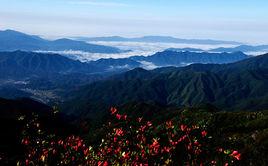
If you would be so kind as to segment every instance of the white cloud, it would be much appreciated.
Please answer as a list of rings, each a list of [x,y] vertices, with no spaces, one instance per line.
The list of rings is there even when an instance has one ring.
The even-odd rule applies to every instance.
[[[133,56],[149,56],[155,54],[156,52],[160,52],[165,50],[168,48],[186,48],[184,47],[199,48],[205,50],[207,50],[220,47],[230,47],[233,45],[199,45],[189,44],[167,43],[153,43],[133,42],[92,42],[90,43],[102,45],[111,46],[119,48],[123,50],[131,50],[133,51],[123,53],[115,54],[92,53],[87,52],[70,50],[60,51],[46,51],[38,50],[38,52],[49,53],[55,53],[64,55],[67,57],[84,62],[86,62],[103,58],[107,59],[108,58],[127,58]],[[147,66],[148,70],[150,68],[155,68],[154,64],[143,63],[144,66]]]
[[[126,65],[118,66],[109,66],[109,69],[107,70],[111,71],[121,69],[131,69],[129,65],[127,63]]]
[[[263,51],[249,52],[244,52],[248,55],[257,56],[259,55],[262,55],[268,53],[268,50],[263,50]]]
[[[159,67],[160,67],[162,66],[157,66],[151,62],[143,61],[138,61],[143,65],[141,67],[147,70],[151,70],[155,69]]]

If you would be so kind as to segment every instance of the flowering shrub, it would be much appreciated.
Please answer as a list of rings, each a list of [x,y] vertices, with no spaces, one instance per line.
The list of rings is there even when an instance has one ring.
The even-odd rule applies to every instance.
[[[150,121],[146,121],[141,117],[134,119],[129,117],[125,114],[120,114],[116,108],[111,108],[110,112],[112,116],[113,120],[105,126],[105,135],[102,139],[100,144],[91,146],[87,145],[83,139],[78,136],[70,136],[64,139],[52,134],[48,134],[43,131],[37,117],[27,123],[23,132],[23,138],[21,143],[25,146],[25,159],[18,161],[17,165],[96,165],[100,166],[115,165],[140,165],[138,166],[154,165],[232,165],[241,159],[241,155],[238,151],[217,146],[211,146],[215,144],[212,138],[203,126],[192,125],[181,123],[175,123],[177,121],[169,120],[161,124],[154,124]]]

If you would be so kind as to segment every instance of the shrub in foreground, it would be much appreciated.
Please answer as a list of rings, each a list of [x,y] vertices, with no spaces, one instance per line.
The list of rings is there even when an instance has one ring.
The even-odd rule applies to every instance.
[[[160,124],[154,124],[150,121],[147,121],[140,117],[136,119],[130,118],[125,114],[120,114],[116,108],[111,108],[110,112],[113,119],[104,126],[104,136],[98,145],[88,145],[81,137],[72,135],[66,138],[61,138],[54,134],[49,134],[43,131],[41,125],[38,121],[38,116],[27,123],[23,132],[23,137],[21,142],[25,148],[25,158],[17,162],[18,165],[97,165],[101,166],[114,165],[140,165],[138,166],[148,165],[225,165],[224,166],[237,164],[241,158],[241,154],[237,151],[233,149],[226,149],[218,145],[209,134],[204,126],[190,124],[169,120]]]

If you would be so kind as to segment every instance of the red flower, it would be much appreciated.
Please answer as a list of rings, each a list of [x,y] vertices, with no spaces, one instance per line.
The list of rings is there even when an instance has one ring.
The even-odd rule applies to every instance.
[[[188,150],[192,150],[192,144],[190,142],[187,147]]]
[[[237,151],[233,151],[231,155],[233,157],[237,159],[237,160],[241,160],[241,154]]]
[[[129,153],[128,151],[128,153],[124,153],[123,156],[124,159],[129,159],[130,158]]]
[[[224,151],[223,148],[218,148],[217,151],[219,152],[223,152]]]
[[[122,118],[124,120],[128,119],[127,118],[127,115],[123,115]]]
[[[233,151],[231,155],[235,155],[239,154],[238,151]]]
[[[183,132],[184,131],[187,129],[187,126],[183,124],[181,126],[180,124],[180,128]]]
[[[79,147],[83,146],[82,145],[82,142],[80,140],[77,145]]]
[[[22,144],[27,145],[29,144],[29,140],[26,138],[22,140]]]
[[[113,140],[115,142],[117,142],[117,137],[114,137]]]
[[[202,137],[205,137],[207,134],[207,130],[206,132],[205,130],[201,132]]]
[[[145,125],[143,126],[141,126],[139,130],[142,132],[144,132],[147,126]]]
[[[103,164],[103,166],[108,166],[108,162],[106,160]]]
[[[179,142],[185,141],[184,140],[188,137],[185,135],[181,137],[178,141]]]
[[[112,115],[116,113],[117,111],[117,109],[113,107],[112,107],[110,111]]]
[[[214,160],[210,162],[212,163],[210,164],[214,164],[218,163]]]
[[[166,124],[167,129],[171,129],[175,127],[173,126],[172,121],[167,121]]]
[[[163,148],[164,152],[165,152],[169,153],[171,149],[170,147],[165,147]]]
[[[195,146],[199,146],[201,144],[197,141],[195,141],[194,144]]]
[[[29,160],[27,158],[25,161],[25,165],[29,165]]]
[[[116,118],[119,120],[120,120],[122,116],[120,114],[116,114]]]
[[[153,142],[151,146],[150,144],[150,149],[151,149],[155,152],[153,153],[158,153],[159,151],[160,145],[158,141],[158,139],[153,139]]]
[[[107,150],[108,153],[112,152],[112,148],[109,147]]]
[[[121,129],[116,129],[115,132],[116,135],[119,136],[123,136],[123,132],[124,133],[122,129],[120,128]]]
[[[149,127],[153,125],[152,124],[149,120],[147,123],[148,128]]]
[[[59,140],[58,143],[59,145],[63,145],[63,141],[61,140]]]
[[[84,155],[87,156],[87,155],[89,151],[90,150],[86,149],[84,151]]]
[[[126,142],[127,146],[129,143],[129,141],[127,139]]]

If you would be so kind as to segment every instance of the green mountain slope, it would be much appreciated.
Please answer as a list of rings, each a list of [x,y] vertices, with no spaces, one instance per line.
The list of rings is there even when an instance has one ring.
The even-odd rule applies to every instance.
[[[96,114],[102,114],[99,108],[106,109],[112,105],[120,105],[132,102],[136,102],[157,103],[162,105],[179,107],[190,106],[197,106],[204,103],[210,103],[224,110],[256,110],[267,109],[268,97],[268,54],[267,54],[235,63],[222,65],[207,65],[197,64],[182,68],[164,68],[151,71],[147,71],[139,68],[111,78],[107,80],[94,83],[84,87],[79,90],[71,93],[75,97],[65,104],[66,111],[73,110],[69,113],[86,116],[95,116],[97,109],[99,112]]]

